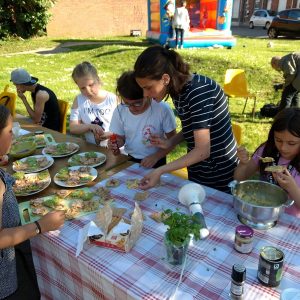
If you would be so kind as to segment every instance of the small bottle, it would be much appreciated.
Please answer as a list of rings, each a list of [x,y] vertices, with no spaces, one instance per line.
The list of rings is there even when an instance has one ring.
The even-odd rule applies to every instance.
[[[236,227],[235,236],[235,241],[234,246],[235,250],[241,253],[249,253],[252,251],[253,247],[253,236],[254,232],[252,228],[248,226],[244,225],[240,225]]]
[[[234,264],[232,268],[231,281],[230,295],[231,299],[238,300],[243,299],[244,289],[244,284],[246,277],[246,269],[243,265],[235,264]]]
[[[118,155],[120,154],[120,150],[117,143],[117,135],[113,133],[110,137],[110,139],[109,137],[110,141],[112,144],[117,146],[117,149],[115,149],[112,151],[114,155]]]

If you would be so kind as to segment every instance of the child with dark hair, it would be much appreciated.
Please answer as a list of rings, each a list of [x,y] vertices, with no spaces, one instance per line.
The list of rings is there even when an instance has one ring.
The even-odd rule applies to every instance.
[[[157,136],[170,138],[176,134],[176,124],[174,115],[167,103],[156,103],[153,99],[143,97],[143,91],[136,82],[132,71],[128,71],[123,73],[117,81],[117,95],[121,98],[121,102],[113,114],[109,130],[117,135],[117,146],[121,148],[124,144],[124,149],[131,161],[138,162],[143,166],[148,168],[157,167],[166,164],[166,154],[170,151],[154,147],[150,142],[151,136]],[[115,143],[108,142],[108,147],[114,152],[116,147]]]
[[[274,184],[277,184],[289,193],[290,198],[294,200],[294,205],[287,209],[288,212],[299,217],[300,217],[300,108],[286,108],[277,114],[270,129],[267,141],[260,145],[250,159],[248,153],[244,147],[240,147],[238,150],[238,156],[240,160],[233,177],[237,180],[245,180],[252,176],[259,170],[261,180],[267,181]],[[262,159],[266,157],[270,158],[273,162],[274,165],[284,166],[281,171],[269,173],[265,172],[265,165]]]
[[[33,264],[29,239],[39,234],[57,229],[64,224],[65,213],[62,211],[53,211],[46,214],[37,221],[21,226],[19,212],[18,203],[13,191],[14,178],[0,168],[0,261],[1,265],[0,270],[0,299],[40,299],[40,295],[37,283],[36,276]],[[12,140],[12,130],[13,120],[9,110],[4,106],[0,104],[0,156],[5,155],[9,151]]]
[[[137,59],[134,68],[136,81],[143,90],[144,97],[150,97],[159,103],[170,95],[182,124],[182,130],[169,140],[164,140],[160,138],[152,138],[150,143],[161,148],[173,147],[185,140],[187,147],[187,153],[178,159],[159,168],[146,175],[141,182],[141,189],[147,189],[158,184],[161,174],[188,167],[189,180],[218,189],[225,192],[230,192],[228,184],[233,178],[233,173],[237,163],[236,146],[231,126],[231,121],[226,98],[222,89],[215,81],[205,76],[191,73],[188,64],[184,62],[179,53],[173,50],[168,50],[163,47],[154,45],[144,50]]]

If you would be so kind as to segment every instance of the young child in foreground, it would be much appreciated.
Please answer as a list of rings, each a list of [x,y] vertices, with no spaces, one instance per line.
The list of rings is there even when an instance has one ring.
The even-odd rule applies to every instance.
[[[162,165],[166,164],[166,155],[169,151],[151,145],[150,138],[153,135],[169,138],[176,134],[176,123],[174,115],[171,109],[167,103],[160,103],[148,98],[144,98],[143,91],[136,82],[132,71],[128,71],[123,73],[117,81],[117,93],[121,99],[121,103],[114,111],[110,126],[110,132],[117,134],[117,146],[121,148],[124,144],[124,149],[131,161],[140,163],[142,167],[152,168],[156,168]],[[109,141],[108,146],[114,153],[117,149],[115,143]]]
[[[294,204],[285,211],[300,218],[300,108],[286,108],[277,114],[271,127],[267,141],[260,145],[250,159],[248,153],[244,147],[240,147],[238,150],[238,156],[240,161],[234,173],[234,179],[241,181],[247,179],[259,171],[260,175],[260,179],[278,185],[285,190],[286,190],[290,198],[294,200]],[[273,158],[273,165],[283,166],[282,170],[277,172],[265,172],[265,164],[262,160],[262,158]]]

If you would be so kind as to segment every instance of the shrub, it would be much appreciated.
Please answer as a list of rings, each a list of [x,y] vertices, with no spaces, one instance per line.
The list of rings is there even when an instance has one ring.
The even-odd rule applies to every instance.
[[[46,25],[50,17],[49,8],[53,5],[55,0],[0,0],[0,39],[6,38],[10,36],[18,36],[23,38],[27,38],[32,37],[37,35],[41,35],[45,34],[46,29]]]

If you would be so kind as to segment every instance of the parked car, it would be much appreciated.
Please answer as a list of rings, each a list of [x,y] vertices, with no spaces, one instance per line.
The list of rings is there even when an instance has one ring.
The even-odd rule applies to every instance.
[[[289,9],[281,11],[280,11],[276,17],[273,20],[268,30],[268,34],[269,38],[277,38],[279,35],[288,36],[300,37],[300,9]]]
[[[269,10],[264,9],[260,9],[255,11],[254,12],[250,19],[249,24],[249,28],[252,29],[257,26],[262,27],[266,29],[268,29],[274,17],[276,16],[277,12]]]

